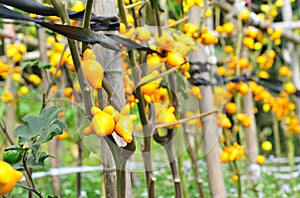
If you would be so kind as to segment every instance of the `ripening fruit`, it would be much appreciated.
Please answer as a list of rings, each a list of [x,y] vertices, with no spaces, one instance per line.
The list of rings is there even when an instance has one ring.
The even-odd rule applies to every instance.
[[[230,153],[226,151],[223,151],[221,154],[220,158],[221,162],[222,163],[226,163],[230,161]]]
[[[185,62],[185,59],[178,53],[172,52],[168,52],[166,64],[167,63],[169,66],[174,67],[181,65]]]
[[[142,86],[141,89],[142,93],[148,95],[152,95],[157,88],[159,87],[159,82],[160,84],[161,79],[157,79],[153,81]],[[141,79],[141,82],[148,80],[159,74],[159,71],[155,70],[149,74],[145,76]]]
[[[85,128],[84,127],[83,134],[86,136],[93,134],[94,132],[92,125],[91,124],[89,125]]]
[[[234,182],[238,181],[239,177],[239,176],[235,174],[235,175],[232,176],[232,181]]]
[[[244,21],[249,19],[250,17],[250,11],[248,9],[244,9],[240,14],[241,21],[242,19]]]
[[[87,80],[91,87],[97,90],[101,89],[102,87],[102,81],[104,76],[104,72],[102,67],[99,62],[98,62],[95,60],[86,60],[82,61],[82,66],[83,72]]]
[[[262,155],[258,155],[256,159],[256,160],[259,165],[263,165],[265,162],[265,157]]]
[[[103,137],[101,136],[106,136],[111,134],[114,130],[115,126],[115,122],[113,116],[103,111],[99,111],[101,112],[97,112],[92,119],[92,126],[93,130],[97,135]]]
[[[130,116],[126,116],[121,114],[120,117],[119,121],[116,124],[115,128],[115,132],[121,137],[128,143],[130,143],[131,142],[133,138],[132,135],[134,128],[133,124],[131,120]]]
[[[57,139],[59,140],[63,140],[69,137],[69,133],[65,131],[61,134],[59,135],[57,135]]]
[[[284,89],[288,94],[292,94],[296,92],[297,91],[295,86],[292,82],[288,82],[284,85]]]
[[[230,114],[235,114],[237,111],[237,107],[235,103],[231,102],[229,103],[227,103],[226,106],[226,112]]]
[[[93,51],[89,48],[88,48],[84,50],[82,57],[83,60],[96,60],[96,57]]]
[[[272,150],[272,143],[269,141],[264,141],[262,144],[262,149],[267,152]]]
[[[137,39],[142,42],[146,42],[150,40],[151,40],[151,34],[149,30],[145,27],[138,27],[134,30],[136,31]]]
[[[233,33],[235,28],[234,29],[234,25],[230,22],[226,22],[228,23],[223,24],[223,30],[227,35],[228,33],[228,35]]]
[[[22,172],[14,170],[12,166],[6,162],[2,161],[0,161],[0,196],[4,195],[8,193],[13,189],[16,184],[23,176]]]
[[[0,62],[0,74],[4,73],[9,71],[10,69],[8,65]]]

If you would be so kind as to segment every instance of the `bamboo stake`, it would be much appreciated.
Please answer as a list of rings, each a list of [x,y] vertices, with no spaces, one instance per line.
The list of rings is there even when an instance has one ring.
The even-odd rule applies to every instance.
[[[223,174],[222,171],[222,166],[220,160],[220,148],[218,142],[218,128],[216,124],[215,116],[209,116],[202,119],[203,127],[204,141],[204,145],[205,159],[207,163],[209,181],[210,191],[212,197],[225,198],[226,194]],[[211,95],[212,91],[209,86],[200,86],[202,97],[200,101],[200,111],[204,113],[209,112],[214,110],[213,100]],[[188,22],[198,25],[200,22],[199,20],[201,16],[200,15],[201,13],[200,8],[193,6],[188,14],[189,16]],[[205,62],[207,54],[202,47],[198,46],[198,51],[191,53],[190,60],[196,62],[198,61]],[[209,80],[209,73],[205,72],[202,76],[207,80]]]

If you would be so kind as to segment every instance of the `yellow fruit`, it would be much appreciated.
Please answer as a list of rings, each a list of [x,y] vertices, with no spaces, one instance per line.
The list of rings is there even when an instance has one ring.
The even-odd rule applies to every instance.
[[[221,154],[220,158],[221,162],[222,163],[226,163],[230,161],[230,159],[229,161],[230,156],[229,152],[225,151],[224,150]]]
[[[185,59],[178,53],[172,52],[168,52],[166,64],[167,63],[169,66],[174,67],[181,65],[185,62]]]
[[[114,130],[115,126],[115,122],[113,116],[103,111],[99,111],[101,112],[97,112],[92,119],[92,126],[95,133],[99,136],[106,136],[111,134]]]
[[[153,94],[155,90],[159,87],[159,82],[160,84],[161,79],[156,79],[158,80],[155,80],[142,86],[141,89],[142,93],[150,96],[151,95]],[[156,70],[154,70],[154,71],[147,75],[142,78],[141,81],[142,82],[152,78],[160,73]]]
[[[11,69],[9,67],[7,64],[0,62],[0,74],[7,72]]]
[[[265,162],[265,157],[262,155],[258,155],[256,159],[256,160],[259,165],[263,165]]]
[[[101,89],[102,87],[102,81],[104,77],[104,72],[102,67],[99,62],[95,61],[97,60],[91,60],[90,59],[82,61],[82,66],[83,72],[87,80],[91,87],[97,90]]]
[[[242,19],[244,21],[249,19],[250,17],[250,11],[247,9],[243,10],[240,14],[241,21]]]
[[[22,172],[14,170],[12,166],[9,164],[3,161],[0,161],[0,196],[4,195],[8,193],[13,189],[15,185],[23,176]]]
[[[262,144],[262,149],[267,152],[267,151],[271,151],[272,149],[272,143],[268,141],[264,141]]]
[[[120,118],[120,114],[113,106],[109,105],[107,106],[102,110],[105,112],[113,116],[113,117],[116,123]]]
[[[238,175],[233,175],[232,178],[233,183],[234,182],[238,181],[239,177]]]
[[[150,71],[152,70],[162,62],[161,60],[161,56],[160,58],[157,54],[149,54],[148,56],[147,54],[147,58],[146,62],[147,60],[148,70]]]
[[[142,42],[146,42],[150,40],[151,40],[151,34],[149,30],[145,27],[137,27],[135,31],[136,31],[137,39]]]
[[[231,114],[235,114],[237,111],[237,107],[235,103],[231,102],[226,104],[226,109],[227,113]]]
[[[89,48],[88,48],[86,49],[85,49],[83,54],[82,57],[83,60],[96,60],[96,57],[93,51]]]
[[[292,94],[296,92],[297,91],[295,86],[292,82],[288,82],[284,85],[284,89],[288,94]]]
[[[119,120],[116,124],[115,128],[115,132],[121,137],[128,143],[130,143],[131,142],[133,138],[132,135],[134,128],[133,124],[131,120],[130,116],[120,115],[120,119]]]
[[[93,134],[94,132],[92,125],[88,125],[85,129],[84,127],[83,134],[86,136]]]
[[[234,29],[234,25],[230,22],[226,22],[228,23],[223,24],[223,31],[227,34],[232,34],[233,33],[235,28]]]
[[[59,140],[63,140],[69,137],[69,136],[68,132],[66,132],[64,131],[63,133],[57,136],[58,141]]]
[[[64,89],[64,96],[67,97],[71,97],[72,95],[73,90],[72,87],[68,87]]]

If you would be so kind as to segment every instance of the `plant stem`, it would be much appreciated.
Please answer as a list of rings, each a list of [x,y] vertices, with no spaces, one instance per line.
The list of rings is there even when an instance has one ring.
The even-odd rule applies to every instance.
[[[89,28],[90,26],[90,21],[92,10],[93,0],[87,0],[87,1],[84,14],[83,27],[85,28]],[[85,52],[83,51],[87,48],[88,44],[87,43],[83,43],[82,46],[82,52]]]
[[[274,133],[272,134],[274,134],[275,148],[275,154],[278,159],[281,155],[280,137],[279,130],[278,121],[276,117],[276,114],[274,113],[272,114],[273,118],[273,129]]]
[[[177,133],[177,139],[178,145],[177,149],[178,161],[178,169],[181,181],[182,186],[183,196],[184,198],[188,198],[189,197],[186,185],[186,181],[184,173],[183,158],[183,154],[181,153],[183,149],[183,145],[182,147],[183,141],[183,136],[187,136],[189,134],[184,134],[184,131],[176,131]]]
[[[185,135],[184,136],[185,143],[189,146],[187,146],[187,151],[189,156],[191,160],[191,166],[194,173],[194,176],[195,180],[197,183],[198,190],[200,198],[205,198],[204,190],[203,187],[203,183],[198,170],[197,159],[196,155],[192,147],[192,145],[189,141],[188,132],[187,134],[186,131],[185,129],[184,131]],[[184,130],[186,127],[186,124],[184,127]],[[194,138],[196,138],[195,136]]]
[[[235,172],[238,177],[237,185],[238,191],[238,198],[242,198],[242,188],[241,184],[240,173],[238,165],[236,159],[233,163],[235,168]]]
[[[83,95],[86,112],[91,118],[91,114],[90,110],[92,106],[92,104],[91,95],[89,94],[88,93],[85,88],[86,87],[83,73],[81,69],[81,65],[78,48],[77,47],[76,42],[72,39],[67,38],[73,61],[77,76],[79,80],[80,89],[81,89]],[[51,0],[51,2],[58,14],[61,18],[63,24],[66,24],[64,23],[70,24],[70,21],[65,8],[64,4],[57,0]]]
[[[171,142],[170,142],[165,145],[164,146],[167,152],[168,157],[170,165],[173,178],[175,193],[175,198],[178,198],[182,197],[182,192],[181,181],[180,177],[178,173],[178,169],[176,161],[174,158],[172,146]]]
[[[82,166],[82,143],[80,139],[77,144],[78,149],[78,153],[77,166]],[[76,183],[77,187],[77,197],[79,198],[81,195],[81,174],[79,171],[77,174],[77,179]]]

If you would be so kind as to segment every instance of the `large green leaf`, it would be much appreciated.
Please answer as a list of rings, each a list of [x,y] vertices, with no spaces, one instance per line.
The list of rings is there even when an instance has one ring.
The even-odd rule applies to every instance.
[[[24,122],[24,123],[16,128],[15,134],[19,139],[19,144],[23,144],[28,141],[35,139],[35,138],[40,137],[35,141],[38,142],[47,141],[53,138],[53,133],[57,134],[61,134],[63,130],[66,126],[65,123],[62,122],[58,120],[57,121],[57,117],[60,112],[62,112],[62,109],[58,110],[55,106],[50,106],[52,107],[46,107],[41,113],[41,115],[28,115],[23,118]]]

